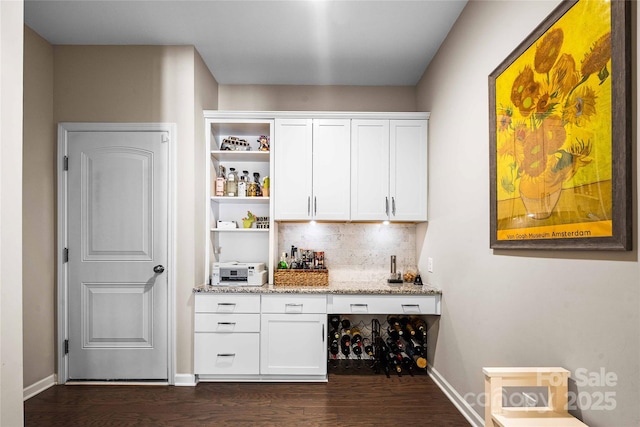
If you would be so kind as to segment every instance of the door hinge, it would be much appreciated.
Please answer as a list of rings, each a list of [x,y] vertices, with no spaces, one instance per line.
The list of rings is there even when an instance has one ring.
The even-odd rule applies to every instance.
[[[68,165],[68,160],[69,160],[68,156],[64,156],[63,163],[63,169],[64,171],[68,171],[69,163]]]
[[[69,252],[68,248],[64,248],[63,255],[63,262],[65,263],[69,261]]]
[[[69,353],[69,341],[67,338],[64,342],[64,353],[65,355]]]
[[[162,143],[166,143],[170,141],[170,138],[168,134],[167,133],[163,133],[162,136]]]

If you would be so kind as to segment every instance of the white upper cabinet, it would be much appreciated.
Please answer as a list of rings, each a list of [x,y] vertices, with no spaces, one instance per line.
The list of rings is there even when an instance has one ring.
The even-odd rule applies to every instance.
[[[312,119],[276,119],[275,124],[274,160],[275,166],[274,177],[272,181],[276,220],[303,220],[311,218],[312,169]]]
[[[427,221],[427,125],[425,120],[352,120],[351,187],[351,219],[355,221],[373,221],[380,220],[403,221]]]
[[[320,220],[350,220],[350,119],[313,119],[313,218]]]
[[[274,184],[275,220],[349,220],[350,216],[349,190],[350,186],[350,119],[275,119],[275,169]]]
[[[389,190],[389,120],[352,120],[351,161],[351,215],[353,220],[386,220],[390,209]]]
[[[411,120],[390,120],[390,196],[391,200],[390,221],[427,221],[427,126],[425,121]]]

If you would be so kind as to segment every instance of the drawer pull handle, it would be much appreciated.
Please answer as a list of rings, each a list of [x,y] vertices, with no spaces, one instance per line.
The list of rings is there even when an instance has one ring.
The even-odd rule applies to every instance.
[[[285,304],[285,313],[302,313],[303,309],[303,304],[302,304],[289,303]]]
[[[218,322],[218,331],[221,332],[233,332],[235,328],[236,322]]]
[[[401,306],[404,312],[415,312],[419,313],[420,311],[420,305],[418,304],[402,304]]]
[[[218,303],[218,311],[223,312],[233,312],[235,309],[236,304],[234,303]]]
[[[217,354],[217,357],[235,357],[236,354],[234,353],[221,353]]]
[[[368,312],[368,304],[350,304],[352,314],[353,313],[364,313]]]

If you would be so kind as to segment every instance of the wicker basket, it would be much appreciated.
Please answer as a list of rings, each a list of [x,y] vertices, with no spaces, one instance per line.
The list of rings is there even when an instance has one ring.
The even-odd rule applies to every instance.
[[[328,286],[328,269],[314,270],[283,269],[274,271],[274,286]]]

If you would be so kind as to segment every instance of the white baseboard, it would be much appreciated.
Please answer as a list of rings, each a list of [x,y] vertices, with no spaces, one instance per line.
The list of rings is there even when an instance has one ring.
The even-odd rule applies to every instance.
[[[482,427],[485,425],[484,421],[466,400],[440,375],[438,371],[429,366],[428,370],[431,377],[436,384],[471,425],[475,427]]]
[[[53,374],[23,389],[23,402],[34,396],[57,384],[57,374]]]
[[[175,374],[174,381],[174,386],[196,386],[197,383],[196,378],[194,374]]]

